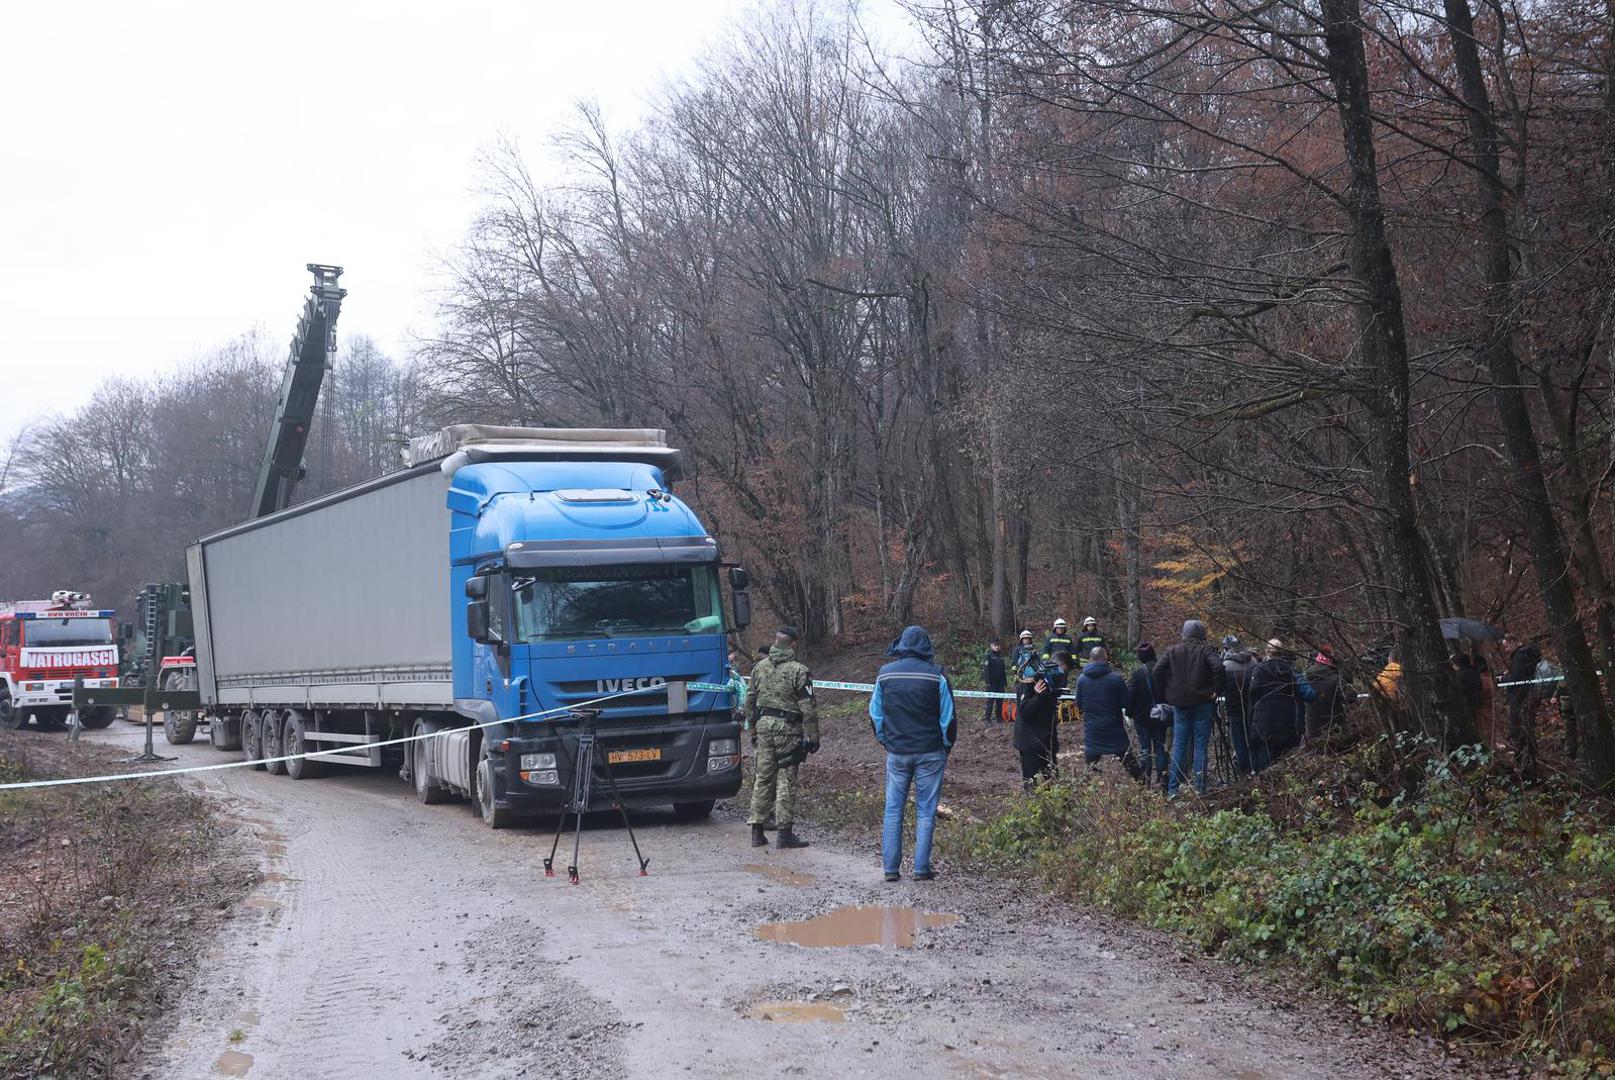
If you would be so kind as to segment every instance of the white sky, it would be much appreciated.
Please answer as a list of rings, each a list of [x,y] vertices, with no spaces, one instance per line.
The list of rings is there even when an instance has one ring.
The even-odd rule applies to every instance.
[[[0,440],[38,415],[74,408],[107,375],[162,372],[261,324],[275,341],[288,342],[310,280],[305,262],[344,265],[343,335],[368,334],[394,353],[431,326],[430,291],[438,256],[458,242],[476,209],[477,153],[503,134],[519,139],[535,163],[547,153],[546,138],[584,97],[599,98],[615,124],[632,120],[659,83],[686,70],[690,60],[747,6],[742,0],[462,0],[452,3],[280,0],[258,3],[93,0],[79,3],[0,3],[0,319]]]

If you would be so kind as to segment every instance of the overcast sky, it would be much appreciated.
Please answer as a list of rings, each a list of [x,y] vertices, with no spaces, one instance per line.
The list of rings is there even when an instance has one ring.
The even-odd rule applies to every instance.
[[[346,267],[342,333],[371,335],[392,352],[429,326],[436,259],[461,237],[475,209],[476,154],[502,134],[518,138],[534,160],[580,97],[598,97],[614,121],[630,121],[660,82],[677,74],[747,6],[740,0],[461,0],[455,4],[289,0],[254,3],[90,2],[0,4],[0,362],[0,438],[41,414],[73,408],[106,376],[163,371],[261,324],[275,341],[288,341],[309,282],[306,262],[332,262]]]

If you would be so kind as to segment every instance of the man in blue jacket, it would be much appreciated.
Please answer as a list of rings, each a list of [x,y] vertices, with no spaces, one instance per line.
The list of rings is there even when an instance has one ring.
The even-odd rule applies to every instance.
[[[876,739],[887,752],[887,779],[882,850],[886,882],[899,881],[902,856],[902,826],[905,807],[912,787],[916,809],[916,832],[913,869],[915,881],[935,878],[930,860],[932,837],[946,759],[956,737],[953,695],[942,666],[934,661],[934,650],[926,630],[919,626],[908,626],[886,652],[895,659],[880,668],[869,708]]]
[[[1093,766],[1106,756],[1118,757],[1135,780],[1139,775],[1139,767],[1123,719],[1123,713],[1130,703],[1130,694],[1126,679],[1110,667],[1107,651],[1101,646],[1092,650],[1089,662],[1075,684],[1074,694],[1077,706],[1082,713],[1086,762]]]

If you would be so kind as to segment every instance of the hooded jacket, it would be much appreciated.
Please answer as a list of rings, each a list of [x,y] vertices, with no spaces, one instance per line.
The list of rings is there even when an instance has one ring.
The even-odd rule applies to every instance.
[[[1145,647],[1138,651],[1139,666],[1132,672],[1129,683],[1129,702],[1126,712],[1137,727],[1142,725],[1153,731],[1159,726],[1151,714],[1156,701],[1152,670],[1157,658],[1153,649]]]
[[[1218,649],[1207,642],[1205,625],[1197,620],[1188,620],[1183,625],[1182,640],[1165,651],[1156,664],[1153,673],[1156,700],[1170,705],[1175,709],[1188,709],[1213,702],[1223,684],[1224,672]]]
[[[1083,718],[1084,747],[1087,754],[1125,754],[1130,748],[1130,742],[1123,720],[1123,711],[1128,707],[1129,695],[1126,680],[1106,662],[1097,661],[1086,665],[1076,683],[1074,695]]]
[[[1240,648],[1225,655],[1223,659],[1225,706],[1229,720],[1242,720],[1248,715],[1247,690],[1247,679],[1257,660],[1249,649]]]
[[[934,649],[927,633],[921,626],[909,626],[888,649],[887,654],[896,658],[880,669],[870,703],[869,712],[876,739],[890,754],[922,754],[951,750],[956,734],[953,696],[942,666],[934,662]]]

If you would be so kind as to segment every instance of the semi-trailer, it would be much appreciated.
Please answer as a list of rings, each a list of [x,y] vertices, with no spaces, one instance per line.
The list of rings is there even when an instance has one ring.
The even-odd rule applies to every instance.
[[[726,634],[750,622],[746,571],[724,564],[718,543],[671,489],[681,457],[658,429],[540,429],[460,425],[411,441],[396,472],[206,536],[187,549],[199,689],[213,744],[298,780],[313,777],[329,762],[399,770],[424,803],[461,794],[494,829],[529,814],[558,812],[567,804],[581,729],[589,727],[627,805],[671,804],[681,817],[701,817],[740,787],[740,733],[725,689]],[[720,582],[727,568],[733,619],[726,619]],[[335,751],[330,757],[268,760],[315,750]],[[399,746],[377,745],[407,736],[422,736]]]

